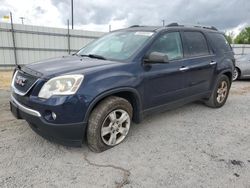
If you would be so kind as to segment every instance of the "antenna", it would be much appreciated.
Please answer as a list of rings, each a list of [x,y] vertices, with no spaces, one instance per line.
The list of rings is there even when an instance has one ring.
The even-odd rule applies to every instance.
[[[141,26],[138,25],[133,25],[128,28],[139,27]]]

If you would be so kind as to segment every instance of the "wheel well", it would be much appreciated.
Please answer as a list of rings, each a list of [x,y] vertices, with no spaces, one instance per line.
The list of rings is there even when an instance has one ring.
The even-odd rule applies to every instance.
[[[130,102],[131,106],[132,104],[133,110],[133,115],[132,119],[135,123],[139,123],[140,121],[140,103],[138,97],[133,92],[125,91],[120,91],[122,92],[113,93],[109,95],[105,96],[97,101],[92,108],[89,114],[90,115],[94,108],[102,101],[107,98],[111,96],[115,96],[123,98]]]
[[[139,100],[134,93],[125,91],[126,92],[121,92],[113,94],[115,96],[117,96],[125,99],[129,101],[133,108],[133,121],[138,122],[139,120],[140,105]]]
[[[239,74],[242,74],[241,73],[241,71],[239,67],[235,67],[237,70],[238,68]],[[241,75],[239,75],[239,76],[240,76]]]
[[[222,74],[226,75],[229,79],[231,82],[232,80],[232,73],[230,72],[226,72]]]

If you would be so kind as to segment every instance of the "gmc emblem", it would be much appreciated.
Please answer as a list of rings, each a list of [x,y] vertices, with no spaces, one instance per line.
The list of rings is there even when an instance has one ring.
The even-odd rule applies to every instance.
[[[23,87],[24,86],[27,79],[21,76],[17,76],[15,80],[15,83]]]

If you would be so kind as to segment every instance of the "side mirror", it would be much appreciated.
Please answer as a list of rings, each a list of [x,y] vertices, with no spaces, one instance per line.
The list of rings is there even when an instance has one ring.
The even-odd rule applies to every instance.
[[[143,60],[147,63],[165,63],[169,62],[168,56],[166,54],[158,52],[152,52]]]

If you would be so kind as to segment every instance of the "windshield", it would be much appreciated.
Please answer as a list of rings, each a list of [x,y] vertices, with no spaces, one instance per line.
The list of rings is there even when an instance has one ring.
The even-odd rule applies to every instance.
[[[118,32],[115,32],[107,35],[91,43],[77,53],[77,55],[86,56],[93,55],[112,60],[125,60],[131,57],[153,34],[153,32],[131,31],[122,31]]]

